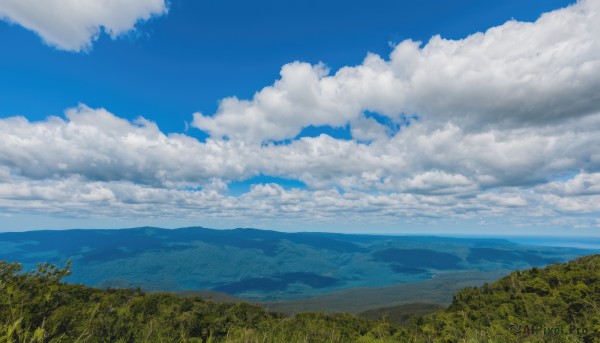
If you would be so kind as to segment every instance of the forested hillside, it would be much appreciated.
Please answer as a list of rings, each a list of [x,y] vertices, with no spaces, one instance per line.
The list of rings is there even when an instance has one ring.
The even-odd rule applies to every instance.
[[[562,264],[515,272],[496,282],[477,288],[466,289],[458,293],[449,307],[424,317],[415,318],[407,328],[392,325],[384,318],[374,321],[343,314],[304,313],[290,316],[267,312],[263,308],[245,303],[231,304],[218,304],[195,297],[187,298],[168,293],[146,293],[133,289],[114,289],[102,290],[74,284],[66,284],[60,280],[69,273],[69,266],[63,269],[48,265],[41,265],[36,272],[22,273],[20,264],[0,262],[0,342],[395,342],[399,341],[432,342],[600,342],[600,255],[593,255]]]
[[[567,261],[600,252],[596,250],[518,244],[504,239],[482,238],[453,238],[449,237],[340,234],[308,232],[294,233],[249,229],[219,230],[197,227],[176,229],[144,228],[105,230],[61,230],[0,233],[0,260],[19,261],[27,271],[33,269],[39,261],[59,265],[72,260],[72,273],[65,281],[100,288],[139,288],[154,292],[180,292],[206,290],[232,295],[251,302],[286,302],[296,299],[300,301],[352,289],[366,289],[431,282],[436,283],[449,282],[438,287],[437,295],[426,297],[420,295],[408,301],[427,301],[448,304],[456,292],[463,287],[491,282],[511,271]],[[377,307],[402,304],[404,299],[386,294],[385,298],[377,302],[374,295],[361,294],[360,298]],[[364,305],[355,309],[356,314],[374,307]],[[302,310],[317,311],[324,310],[318,306],[311,306]],[[319,303],[329,303],[324,309],[331,309],[330,301],[319,299]],[[340,311],[355,310],[342,306]],[[413,294],[412,290],[396,293]]]
[[[564,264],[555,264],[542,269],[535,267],[526,271],[516,271],[496,282],[477,288],[465,289],[457,294],[448,308],[415,322],[412,328],[415,334],[424,339],[440,339],[444,341],[471,341],[475,342],[496,341],[523,341],[526,337],[529,342],[600,342],[600,255],[592,255],[574,260]]]
[[[154,293],[146,294],[136,289],[115,289],[103,290],[79,285],[62,283],[60,279],[68,274],[68,270],[46,265],[41,266],[37,272],[20,273],[21,265],[14,263],[0,262],[0,342],[302,342],[369,342],[384,338],[392,342],[407,332],[384,322],[375,322],[345,314],[331,315],[307,313],[290,317],[266,312],[263,308],[245,303],[231,304],[218,304],[195,297],[183,297],[170,293]]]

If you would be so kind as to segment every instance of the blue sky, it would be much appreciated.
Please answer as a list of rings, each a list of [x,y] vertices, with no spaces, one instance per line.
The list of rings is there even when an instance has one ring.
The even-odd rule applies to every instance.
[[[75,53],[53,49],[41,43],[39,36],[23,27],[3,21],[0,27],[0,36],[5,47],[0,57],[3,77],[0,85],[1,117],[23,115],[33,120],[41,120],[50,115],[57,115],[80,102],[92,107],[104,107],[121,117],[133,119],[141,115],[156,122],[164,132],[182,132],[194,111],[213,113],[220,99],[233,95],[248,99],[258,90],[273,83],[278,77],[281,66],[292,61],[302,61],[314,64],[322,61],[334,70],[361,63],[368,51],[385,56],[390,52],[389,44],[408,39],[424,41],[437,34],[450,39],[458,39],[503,23],[511,18],[530,21],[537,19],[542,12],[568,5],[570,1],[507,1],[485,4],[480,1],[455,1],[451,3],[433,0],[414,2],[388,1],[350,1],[342,2],[302,1],[183,1],[171,1],[168,14],[140,23],[136,32],[127,33],[115,40],[103,34],[88,53]]]
[[[4,46],[0,59],[0,128],[5,139],[0,145],[0,213],[4,218],[0,231],[45,228],[200,225],[222,227],[250,226],[287,230],[386,232],[537,233],[551,228],[557,234],[595,234],[599,226],[600,158],[594,150],[599,144],[596,122],[600,104],[594,87],[598,86],[598,27],[593,23],[599,9],[594,1],[422,1],[418,2],[366,1],[295,2],[283,1],[189,1],[135,0],[126,8],[100,1],[101,9],[76,9],[67,2],[29,0],[0,4],[0,40]]]

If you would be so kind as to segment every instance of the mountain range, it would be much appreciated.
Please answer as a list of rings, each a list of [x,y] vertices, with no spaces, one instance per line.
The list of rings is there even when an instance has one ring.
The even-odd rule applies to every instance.
[[[285,312],[300,310],[326,310],[356,312],[391,304],[425,301],[447,305],[456,291],[466,286],[477,286],[496,279],[514,270],[546,265],[597,252],[589,249],[550,247],[517,244],[504,239],[317,233],[308,232],[292,233],[252,229],[217,230],[199,227],[172,229],[143,227],[133,229],[37,231],[0,233],[0,260],[21,262],[26,270],[34,269],[37,263],[44,262],[62,265],[71,260],[73,273],[65,281],[103,288],[140,288],[146,291],[163,291],[188,293],[204,292],[218,298],[235,296],[244,300],[269,304],[272,308]]]

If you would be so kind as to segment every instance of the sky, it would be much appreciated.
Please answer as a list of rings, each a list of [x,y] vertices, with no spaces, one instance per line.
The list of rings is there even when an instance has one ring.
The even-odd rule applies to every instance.
[[[503,234],[528,235],[600,236],[600,0],[417,1],[345,1],[133,0],[126,2],[103,0],[0,0],[0,231],[79,228],[115,228],[147,225],[166,227],[199,226],[218,228],[251,227],[289,231],[498,235]]]

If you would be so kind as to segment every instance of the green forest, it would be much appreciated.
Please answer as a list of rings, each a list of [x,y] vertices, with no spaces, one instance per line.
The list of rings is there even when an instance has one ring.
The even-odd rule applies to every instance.
[[[70,264],[60,267],[48,264],[39,265],[36,271],[25,272],[19,263],[0,262],[0,342],[524,342],[600,342],[600,255],[592,255],[561,264],[515,272],[495,282],[476,288],[465,289],[456,294],[450,306],[422,316],[414,316],[406,325],[395,325],[387,317],[371,320],[347,314],[304,313],[289,315],[268,312],[261,307],[245,303],[230,304],[213,302],[196,297],[184,297],[171,293],[145,293],[138,289],[99,289],[61,281],[70,274]]]

